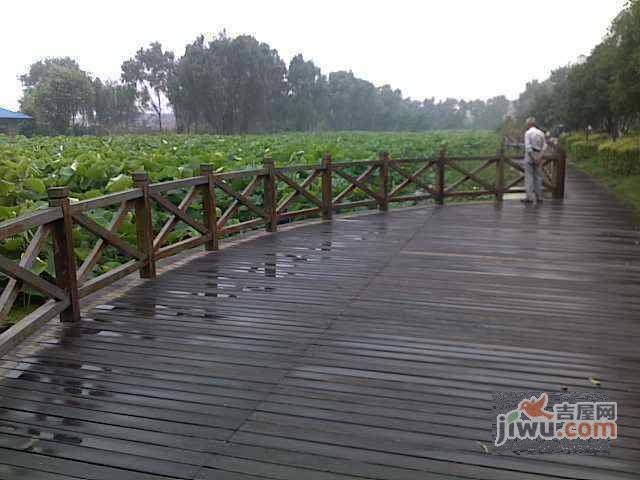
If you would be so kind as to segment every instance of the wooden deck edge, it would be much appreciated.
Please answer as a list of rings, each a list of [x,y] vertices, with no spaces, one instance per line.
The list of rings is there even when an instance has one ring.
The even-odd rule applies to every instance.
[[[23,341],[39,330],[43,326],[56,316],[68,306],[69,301],[61,301],[57,302],[50,300],[6,330],[0,336],[0,356],[2,356],[17,346]]]

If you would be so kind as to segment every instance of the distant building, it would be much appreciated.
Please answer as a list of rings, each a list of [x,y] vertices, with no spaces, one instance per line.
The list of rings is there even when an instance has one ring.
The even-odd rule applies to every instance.
[[[0,133],[7,133],[10,135],[15,135],[21,122],[32,119],[32,117],[19,112],[14,112],[0,107]]]

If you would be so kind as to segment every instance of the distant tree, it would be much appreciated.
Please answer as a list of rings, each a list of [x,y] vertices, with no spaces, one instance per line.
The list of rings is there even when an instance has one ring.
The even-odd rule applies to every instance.
[[[151,107],[158,117],[159,128],[162,132],[163,101],[168,92],[168,81],[174,67],[174,52],[163,51],[161,43],[154,42],[146,49],[141,48],[136,53],[135,57],[126,61],[122,65],[122,81],[131,86],[136,88],[139,103],[142,108]]]
[[[128,126],[139,112],[136,103],[136,89],[130,85],[125,85],[110,81],[103,83],[98,77],[93,81],[94,99],[94,120],[97,125],[107,129],[111,129],[122,126]]]
[[[320,69],[311,61],[305,61],[302,54],[298,54],[290,61],[287,77],[288,90],[287,107],[287,126],[295,130],[311,130],[324,123],[328,105],[328,94],[326,77],[322,74]]]
[[[602,42],[595,47],[588,56],[581,56],[576,64],[554,70],[549,78],[543,82],[535,81],[529,82],[517,103],[517,116],[520,122],[527,116],[533,115],[551,127],[561,123],[571,128],[585,128],[589,126],[606,131],[614,138],[640,124],[640,0],[629,0],[623,9],[615,18]]]
[[[638,121],[640,114],[640,1],[636,0],[627,3],[626,7],[614,20],[609,32],[610,42],[616,46],[615,51],[609,53],[615,54],[615,74],[610,89],[610,97],[613,109],[617,114],[623,130],[628,129],[631,124]]]
[[[178,62],[170,78],[168,95],[183,125],[188,126],[204,123],[211,130],[224,133],[275,130],[282,127],[286,116],[287,86],[286,79],[287,69],[276,50],[250,36],[230,38],[223,33],[206,45],[203,37],[199,37],[185,49],[185,54]]]
[[[79,68],[78,64],[68,57],[48,59],[34,63],[27,74],[20,77],[24,87],[22,99],[20,101],[21,109],[26,113],[34,117],[38,131],[45,133],[62,134],[71,132],[80,124],[86,125],[92,119],[93,111],[93,94],[92,81],[88,74]]]
[[[503,95],[501,96],[493,97],[483,103],[484,107],[480,109],[477,120],[474,125],[477,128],[495,130],[506,118],[509,112],[511,102]]]
[[[328,82],[329,109],[330,126],[334,129],[357,130],[369,130],[373,128],[376,115],[377,95],[375,86],[369,82],[358,78],[350,71],[341,71],[330,73]]]
[[[569,109],[569,75],[573,67],[567,66],[553,71],[548,79],[538,84],[538,88],[529,105],[528,115],[534,116],[538,121],[541,126],[550,129],[559,125],[568,123]]]
[[[589,125],[607,130],[614,137],[618,135],[618,118],[612,104],[611,89],[616,73],[616,47],[612,40],[608,39],[596,47],[585,63],[575,66],[570,73],[568,78],[569,86],[568,100],[569,120],[573,127],[585,127]]]

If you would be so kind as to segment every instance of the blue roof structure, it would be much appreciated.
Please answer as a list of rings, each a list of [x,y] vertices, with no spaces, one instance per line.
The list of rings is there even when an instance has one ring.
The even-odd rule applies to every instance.
[[[27,120],[33,118],[29,116],[19,112],[14,112],[0,107],[0,120],[6,119],[15,120]]]

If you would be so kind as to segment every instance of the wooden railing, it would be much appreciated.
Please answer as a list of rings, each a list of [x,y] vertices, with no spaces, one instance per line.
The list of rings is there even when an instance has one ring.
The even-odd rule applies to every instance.
[[[81,299],[136,271],[144,278],[155,278],[158,260],[201,245],[208,250],[217,250],[221,237],[263,226],[268,232],[275,232],[279,224],[300,218],[319,216],[328,221],[334,212],[362,208],[377,208],[385,212],[391,203],[401,204],[429,200],[441,205],[449,198],[493,197],[500,202],[506,194],[523,192],[523,169],[518,158],[506,156],[502,151],[493,156],[449,157],[443,149],[436,158],[391,159],[385,151],[375,160],[335,162],[327,154],[318,165],[302,165],[275,167],[273,159],[265,158],[261,169],[216,174],[211,165],[201,165],[199,176],[159,183],[150,183],[147,172],[137,172],[132,175],[135,188],[71,204],[68,188],[60,187],[48,189],[49,207],[0,223],[0,241],[31,231],[30,242],[18,261],[0,255],[0,273],[9,278],[0,297],[0,320],[7,317],[20,293],[25,288],[36,290],[49,299],[0,336],[0,352],[5,351],[40,325],[57,315],[65,322],[79,321]],[[560,150],[544,159],[544,185],[557,199],[564,196],[566,155]],[[49,240],[55,266],[55,275],[45,275],[32,271],[34,263]],[[81,229],[97,239],[79,266],[76,261],[75,238]],[[113,269],[95,275],[96,269],[107,247],[126,260]],[[90,212],[104,207],[114,210],[110,222],[103,226],[91,217]],[[135,245],[127,241],[117,233],[124,223],[133,221],[135,216]],[[172,232],[180,222],[189,226],[192,235],[171,242]],[[200,219],[188,211],[199,201]],[[164,212],[161,223],[158,218],[158,212]]]

